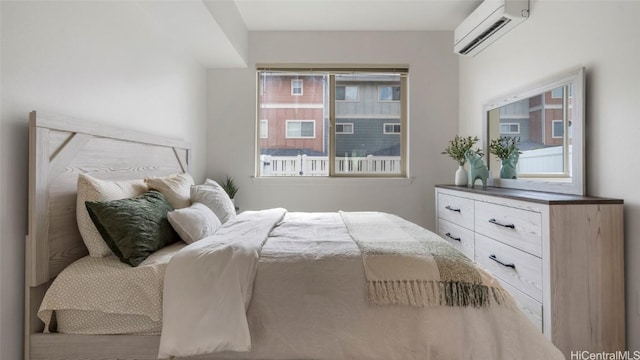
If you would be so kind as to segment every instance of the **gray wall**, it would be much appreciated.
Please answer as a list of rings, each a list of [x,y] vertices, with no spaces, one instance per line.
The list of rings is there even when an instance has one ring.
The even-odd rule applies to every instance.
[[[636,20],[640,9],[640,1],[532,1],[530,18],[477,56],[460,60],[459,123],[461,133],[481,136],[481,108],[484,103],[524,86],[583,65],[587,69],[586,93],[586,170],[588,195],[624,198],[625,223],[627,343],[630,350],[640,350],[640,220],[640,192],[637,187],[640,176],[640,161],[631,153],[640,138],[640,124],[637,107],[640,96],[640,48],[637,44],[640,33],[640,23]]]
[[[451,183],[457,166],[455,162],[440,153],[457,133],[458,59],[451,50],[452,32],[250,32],[249,39],[250,64],[248,69],[230,70],[209,70],[209,118],[206,174],[215,179],[224,179],[227,174],[237,179],[240,189],[235,202],[242,209],[257,209],[281,206],[293,211],[378,210],[394,213],[434,230],[435,220],[434,185],[438,183]],[[409,154],[409,170],[411,179],[279,178],[275,179],[253,178],[255,169],[256,127],[256,78],[255,63],[275,63],[406,64],[410,66],[409,84],[410,122]]]
[[[11,2],[1,1],[1,52],[0,168],[1,172],[0,207],[0,360],[22,359],[24,272],[24,246],[27,224],[27,164],[28,142],[27,126],[28,112],[32,110],[51,112],[108,123],[116,126],[184,139],[192,143],[194,150],[192,162],[194,177],[200,181],[204,176],[206,109],[206,70],[192,59],[170,47],[149,22],[138,4],[130,2]]]

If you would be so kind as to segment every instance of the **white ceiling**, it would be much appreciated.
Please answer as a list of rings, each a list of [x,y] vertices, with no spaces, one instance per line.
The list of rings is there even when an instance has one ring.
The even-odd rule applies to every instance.
[[[248,31],[277,30],[296,31],[404,31],[452,30],[481,3],[481,0],[234,0]]]
[[[480,4],[482,0],[161,0],[126,0],[115,4],[129,4],[133,10],[142,9],[150,18],[156,32],[180,53],[190,54],[194,59],[207,68],[222,68],[245,67],[248,63],[248,33],[252,31],[451,31]]]

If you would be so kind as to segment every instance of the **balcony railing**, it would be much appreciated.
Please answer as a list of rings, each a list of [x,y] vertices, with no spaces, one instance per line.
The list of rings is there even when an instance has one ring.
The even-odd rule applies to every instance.
[[[306,155],[290,156],[282,156],[260,155],[260,176],[329,176],[329,156],[310,156]],[[335,157],[336,162],[335,171],[339,174],[400,174],[400,156],[370,156],[365,157]]]

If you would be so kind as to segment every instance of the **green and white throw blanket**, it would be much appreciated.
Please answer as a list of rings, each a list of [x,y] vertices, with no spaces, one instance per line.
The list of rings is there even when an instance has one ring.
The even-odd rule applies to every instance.
[[[389,305],[394,304],[420,307],[442,305],[468,307],[484,307],[493,303],[505,305],[512,303],[507,300],[508,295],[492,277],[437,235],[418,226],[393,215],[377,212],[340,212],[349,233],[362,252],[369,302],[379,305]]]

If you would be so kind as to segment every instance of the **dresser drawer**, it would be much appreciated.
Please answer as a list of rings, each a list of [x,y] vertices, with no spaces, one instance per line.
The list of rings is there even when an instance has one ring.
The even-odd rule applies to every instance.
[[[540,213],[479,201],[475,201],[475,230],[476,232],[539,257],[542,257],[542,238],[541,217]]]
[[[542,259],[484,236],[477,233],[475,235],[475,261],[483,266],[491,273],[517,289],[530,296],[537,301],[542,301]]]
[[[524,313],[529,320],[538,328],[540,332],[543,332],[543,308],[542,304],[534,299],[518,290],[504,281],[498,278],[498,280],[505,290],[512,294],[515,299],[518,303],[519,307]]]
[[[466,228],[472,230],[474,229],[474,200],[466,198],[440,193],[438,193],[438,217],[446,220],[450,222]]]
[[[474,233],[470,230],[457,225],[442,219],[438,219],[438,234],[473,261],[474,257]]]

